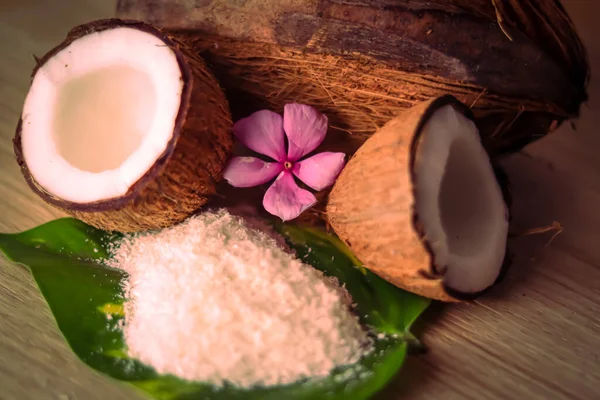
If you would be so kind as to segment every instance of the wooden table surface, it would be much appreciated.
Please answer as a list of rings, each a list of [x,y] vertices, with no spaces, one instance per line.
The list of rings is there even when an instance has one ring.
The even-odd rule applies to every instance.
[[[410,357],[404,372],[377,398],[384,399],[600,399],[600,174],[600,82],[593,79],[600,74],[600,3],[596,0],[564,0],[587,47],[592,65],[591,100],[584,108],[575,132],[568,126],[506,160],[505,164],[513,185],[515,228],[541,227],[559,221],[565,230],[548,244],[551,234],[524,237],[510,242],[516,260],[506,280],[490,294],[471,304],[442,306],[434,304],[416,328],[430,350],[426,356]],[[11,232],[27,229],[62,215],[45,204],[30,192],[19,172],[13,155],[11,142],[34,64],[33,54],[40,55],[63,39],[67,30],[80,22],[113,15],[115,0],[0,0],[0,231]],[[74,356],[59,333],[47,308],[28,271],[0,259],[0,399],[90,399],[139,399],[133,390],[94,373]]]

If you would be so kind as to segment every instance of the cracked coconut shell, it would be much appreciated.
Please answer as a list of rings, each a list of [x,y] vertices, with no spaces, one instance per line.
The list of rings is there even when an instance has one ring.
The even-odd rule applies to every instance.
[[[558,0],[253,0],[233,2],[228,0],[164,0],[161,4],[148,0],[118,0],[117,15],[156,23],[177,35],[210,61],[230,96],[232,110],[236,119],[259,109],[269,108],[280,113],[286,103],[295,102],[313,105],[329,116],[332,128],[338,135],[327,135],[331,143],[349,142],[341,149],[351,152],[380,127],[403,110],[422,101],[450,93],[469,106],[478,119],[482,134],[489,138],[490,149],[494,154],[514,151],[542,137],[565,121],[577,117],[582,102],[586,101],[589,70],[587,55],[568,15]]]
[[[90,22],[72,29],[64,41],[39,59],[32,75],[32,83],[14,139],[14,151],[22,172],[31,189],[46,202],[95,227],[111,231],[130,232],[157,229],[178,223],[209,202],[216,193],[216,185],[222,178],[222,171],[232,149],[231,118],[228,103],[219,85],[201,58],[157,28],[141,22],[110,19]],[[141,125],[148,129],[140,133],[143,142],[131,152],[139,156],[134,163],[132,157],[111,161]],[[129,69],[119,70],[128,62],[145,72],[125,78],[122,85],[141,79],[139,87],[121,91],[115,81],[121,73],[131,73]],[[126,98],[129,103],[121,106],[139,112],[136,117],[114,110],[114,126],[100,131],[95,125],[110,124],[113,116],[100,113],[105,106],[107,110]],[[55,92],[67,91],[68,82],[79,82],[73,85],[76,95],[70,100],[52,100]],[[74,132],[64,145],[52,139],[70,130]],[[106,147],[106,143],[94,144],[103,136],[113,135],[114,145]],[[101,174],[105,169],[123,173],[116,179]],[[66,104],[70,107],[62,117],[52,114]],[[76,115],[88,123],[71,126]],[[136,110],[135,104],[145,104],[149,97],[148,109]],[[102,115],[97,121],[90,120],[86,113]],[[159,121],[155,115],[162,115],[164,120],[148,126],[146,121]],[[66,119],[66,125],[57,129],[59,118]],[[115,71],[102,75],[103,71],[114,66]],[[143,141],[152,133],[154,143]],[[99,76],[107,80],[99,84],[94,80]],[[116,90],[117,95],[106,94],[108,90]],[[89,81],[76,81],[82,77],[89,77]],[[155,103],[167,108],[154,109]],[[151,90],[163,90],[157,96]],[[106,101],[97,105],[98,97]],[[86,136],[86,129],[95,134]],[[70,151],[71,160],[64,155]]]
[[[397,286],[414,293],[440,301],[459,301],[476,297],[495,284],[507,266],[507,245],[510,195],[505,178],[494,166],[481,142],[481,137],[467,107],[452,96],[448,95],[420,103],[390,121],[366,141],[349,161],[332,188],[326,207],[327,220],[336,233],[368,269]]]

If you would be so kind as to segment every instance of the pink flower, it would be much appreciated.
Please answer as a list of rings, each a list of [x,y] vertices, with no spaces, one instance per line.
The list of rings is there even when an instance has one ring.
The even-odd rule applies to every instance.
[[[268,110],[261,110],[235,123],[233,129],[234,135],[249,149],[273,159],[275,162],[267,162],[254,157],[233,157],[225,168],[224,177],[233,187],[252,187],[266,183],[276,178],[264,195],[263,206],[270,213],[279,217],[284,221],[294,219],[316,203],[316,198],[310,191],[300,188],[295,181],[294,176],[314,190],[319,191],[332,185],[344,166],[345,153],[324,152],[302,159],[320,145],[326,136],[328,118],[312,107],[299,104],[286,104],[283,116]]]

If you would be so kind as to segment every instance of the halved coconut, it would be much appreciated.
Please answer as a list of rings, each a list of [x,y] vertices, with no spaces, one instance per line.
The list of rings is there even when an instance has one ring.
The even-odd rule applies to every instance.
[[[34,69],[30,88],[26,98],[14,141],[14,149],[22,171],[31,188],[45,201],[96,227],[126,232],[161,228],[180,221],[208,202],[213,195],[232,145],[230,112],[225,96],[201,59],[153,26],[135,21],[107,19],[79,26],[70,31],[65,41],[45,55]]]
[[[389,122],[364,143],[342,172],[333,188],[328,201],[327,214],[329,222],[340,238],[344,240],[366,267],[394,284],[407,290],[433,299],[452,301],[478,294],[494,284],[500,274],[505,258],[508,233],[508,208],[494,169],[482,142],[477,128],[467,108],[452,96],[445,96],[418,104]]]

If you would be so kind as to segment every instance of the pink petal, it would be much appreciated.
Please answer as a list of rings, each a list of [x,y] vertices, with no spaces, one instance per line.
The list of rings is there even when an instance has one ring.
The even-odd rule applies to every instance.
[[[292,220],[300,215],[304,211],[316,203],[317,200],[313,194],[306,190],[302,189],[295,183],[293,175],[288,171],[283,171],[266,192],[263,201],[264,208],[270,213],[279,217],[284,221]]]
[[[294,164],[292,171],[301,181],[315,190],[319,191],[332,185],[335,181],[345,165],[345,153],[323,152],[301,161]]]
[[[277,176],[283,169],[283,165],[279,163],[268,163],[257,158],[251,157],[233,157],[229,162],[224,171],[224,177],[233,187],[253,187],[268,182]]]
[[[287,104],[284,108],[283,126],[288,139],[288,161],[296,161],[317,148],[322,142],[326,136],[328,119],[326,116],[320,113],[314,108],[310,106],[299,104]]]
[[[252,114],[245,118],[238,120],[233,127],[233,134],[247,147],[256,152],[270,157],[277,161],[281,162],[285,162],[285,148],[283,124],[283,120],[282,116],[274,112],[267,110],[262,110]]]

